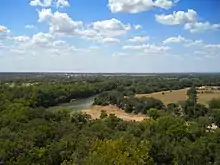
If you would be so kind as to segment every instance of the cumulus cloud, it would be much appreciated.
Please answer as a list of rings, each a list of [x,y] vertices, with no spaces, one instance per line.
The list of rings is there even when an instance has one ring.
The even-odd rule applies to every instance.
[[[128,24],[129,25],[124,24],[120,21],[114,18],[112,18],[112,19],[100,21],[95,21],[97,22],[92,23],[92,28],[102,35],[108,37],[116,37],[120,36],[124,34],[128,31],[131,30],[131,26]]]
[[[81,29],[77,29],[76,31],[77,35],[78,35],[85,39],[92,41],[110,43],[115,43],[119,42],[119,39],[116,38],[119,37],[127,33],[131,28],[131,27],[128,23],[127,25],[118,20],[114,18],[112,18],[112,19],[100,21],[97,21],[92,23],[87,27],[85,27]]]
[[[170,9],[173,5],[174,7],[174,2],[170,0],[156,0],[154,3],[154,5],[160,8],[166,9]]]
[[[38,22],[48,22],[50,26],[50,32],[55,34],[66,35],[72,35],[76,34],[76,29],[84,24],[83,23],[82,21],[75,21],[70,18],[67,13],[61,13],[57,11],[54,13],[52,13],[51,9],[43,9],[39,11],[38,12],[39,17]]]
[[[31,0],[29,4],[32,6],[48,7],[49,7],[53,5],[53,4],[57,6],[58,7],[66,7],[70,6],[68,0]]]
[[[205,23],[201,22],[191,22],[193,23],[189,23],[185,24],[185,28],[184,26],[185,29],[190,31],[192,33],[196,33],[203,32],[209,30],[219,30],[220,28],[220,24],[212,24],[208,22],[203,22]]]
[[[70,5],[68,1],[69,0],[59,0],[55,1],[56,6],[59,7],[69,7]]]
[[[173,5],[174,7],[175,2],[171,0],[155,0],[157,1],[149,0],[109,0],[108,6],[111,11],[111,12],[116,13],[120,12],[129,13],[137,13],[153,9],[155,7],[166,9],[170,9]]]
[[[170,37],[164,40],[163,42],[164,44],[177,43],[183,43],[185,47],[186,45],[186,47],[195,46],[201,45],[203,44],[203,40],[193,40],[187,39],[179,35],[179,36],[174,37]]]
[[[128,40],[130,42],[144,42],[149,40],[149,37],[147,36],[136,36]]]
[[[195,11],[191,9],[190,8],[187,12],[181,11],[177,11],[177,12],[175,11],[171,14],[165,15],[163,14],[154,16],[156,17],[156,21],[162,24],[169,25],[177,25],[189,23],[198,21],[197,20],[198,16],[196,12],[197,11]]]
[[[46,7],[50,7],[52,4],[52,0],[32,0],[29,4],[32,6],[37,6]]]
[[[174,37],[170,37],[163,41],[164,44],[174,43],[178,43],[187,42],[189,41],[183,37],[179,35],[180,36]]]
[[[71,19],[67,13],[61,13],[57,11],[54,13],[52,13],[51,9],[43,9],[39,11],[38,12],[38,22],[46,22],[50,25],[49,29],[51,33],[61,35],[76,35],[80,36],[89,40],[95,40],[93,41],[101,40],[105,38],[114,38],[120,36],[124,34],[132,28],[129,24],[124,24],[120,21],[114,18],[108,20],[98,21],[92,23],[87,27],[84,26],[82,21],[76,21]]]
[[[198,17],[198,16],[197,12],[191,9],[190,8],[187,12],[181,11],[175,11],[171,14],[165,15],[163,14],[159,15],[155,15],[156,21],[162,24],[173,26],[175,25],[179,25],[183,24],[184,25],[184,29],[188,30],[192,33],[196,33],[203,32],[209,30],[219,30],[220,28],[220,24],[212,24],[208,22],[199,22]]]
[[[32,39],[33,44],[35,45],[46,46],[51,44],[52,42],[53,40],[54,42],[54,38],[51,34],[45,33],[40,33],[42,32],[35,34]]]

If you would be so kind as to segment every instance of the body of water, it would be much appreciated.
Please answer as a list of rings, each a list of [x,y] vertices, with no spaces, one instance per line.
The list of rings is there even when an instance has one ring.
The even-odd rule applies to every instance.
[[[80,99],[73,101],[69,103],[62,104],[59,106],[65,107],[69,109],[76,110],[80,110],[84,109],[89,108],[91,107],[94,101],[95,96],[87,98],[84,99]]]

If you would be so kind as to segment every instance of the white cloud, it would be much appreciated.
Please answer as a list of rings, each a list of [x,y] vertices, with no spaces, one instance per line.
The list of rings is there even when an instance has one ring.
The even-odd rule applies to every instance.
[[[78,29],[75,31],[77,35],[81,36],[83,38],[91,41],[102,42],[119,42],[119,40],[115,38],[118,37],[119,37],[127,33],[131,28],[132,27],[128,24],[129,25],[124,24],[120,21],[114,18],[112,18],[112,19],[100,21],[97,21],[92,23],[86,28]]]
[[[155,2],[155,6],[165,9],[169,9],[175,4],[170,0],[156,0]]]
[[[171,14],[166,15],[162,14],[163,15],[155,15],[156,21],[162,24],[169,25],[179,25],[184,24],[184,29],[188,30],[192,33],[196,33],[203,32],[209,30],[219,30],[220,28],[220,24],[212,24],[208,22],[200,22],[198,21],[198,17],[197,12],[191,9],[187,9],[189,10],[187,12],[181,11],[175,11]]]
[[[144,28],[140,25],[134,25],[134,29],[137,30]]]
[[[144,42],[149,40],[149,37],[147,36],[138,36],[134,37],[128,40],[130,42]]]
[[[51,9],[43,9],[38,11],[38,18],[39,16],[38,21],[38,22],[51,21],[51,20],[53,16]]]
[[[193,40],[187,39],[179,35],[180,36],[174,37],[170,37],[164,40],[163,42],[164,44],[177,43],[183,43],[185,47],[186,45],[186,47],[195,46],[201,45],[203,44],[203,40]]]
[[[29,4],[32,6],[37,6],[46,7],[50,7],[52,4],[52,0],[32,0]]]
[[[58,7],[66,7],[70,6],[68,0],[31,0],[31,2],[29,4],[32,6],[48,7],[49,7],[53,5],[53,4],[57,6]]]
[[[11,38],[15,41],[20,42],[26,42],[30,40],[30,37],[26,36],[18,36]]]
[[[208,22],[203,22],[205,23],[201,22],[192,22],[194,23],[189,23],[185,24],[185,28],[184,26],[185,29],[190,31],[192,33],[196,33],[203,32],[209,30],[219,30],[220,28],[220,24],[212,24]]]
[[[108,44],[119,43],[120,41],[120,40],[116,38],[105,38],[101,41],[104,43],[110,43]]]
[[[163,54],[167,52],[167,51],[171,49],[170,47],[166,46],[162,46],[148,45],[144,51],[145,53],[150,54]]]
[[[155,0],[157,1],[149,0],[109,0],[108,6],[111,11],[111,12],[116,13],[120,12],[129,13],[138,13],[144,11],[150,10],[154,8],[155,7],[157,7],[165,9],[170,9],[174,4],[175,3],[171,0]]]
[[[131,26],[129,24],[127,25],[124,24],[120,21],[114,18],[111,19],[102,21],[99,21],[92,23],[92,28],[102,35],[102,36],[111,37],[115,37],[120,36],[124,34],[128,31],[131,30]]]
[[[143,51],[144,53],[151,54],[163,54],[167,52],[167,51],[171,49],[170,47],[166,46],[159,46],[152,44],[154,45],[148,44],[147,45],[145,44],[141,45],[131,45],[123,46],[122,49],[127,50]]]
[[[69,0],[57,0],[55,3],[57,7],[69,7],[70,5],[68,1]]]
[[[187,42],[187,40],[183,37],[179,35],[180,36],[174,37],[170,37],[163,41],[164,44],[174,43],[178,43]]]
[[[45,33],[40,33],[42,32],[35,34],[32,39],[32,41],[33,45],[38,46],[47,46],[51,45],[54,40],[54,38],[51,34]]]
[[[198,18],[198,16],[196,12],[197,11],[191,10],[193,9],[188,9],[188,11],[187,12],[181,11],[176,11],[178,12],[174,11],[172,14],[164,15],[165,14],[159,15],[154,16],[156,17],[156,21],[162,24],[169,25],[177,25],[189,23],[196,22]]]
[[[93,41],[97,41],[101,42],[101,40],[107,41],[106,40],[105,38],[113,38],[121,36],[125,34],[130,30],[131,30],[131,26],[128,24],[124,24],[120,21],[114,18],[107,20],[98,21],[94,22],[87,26],[83,25],[83,21],[75,21],[70,18],[67,13],[61,13],[57,11],[53,14],[51,9],[43,9],[37,12],[39,17],[38,22],[47,22],[50,26],[49,30],[52,34],[63,35],[74,35],[79,36],[82,38]]]
[[[100,35],[102,34],[99,34],[96,30],[92,29],[77,29],[76,32],[77,35],[81,36],[81,38],[91,41],[99,41],[103,39],[104,38]]]
[[[32,29],[37,28],[33,25],[25,25],[25,28],[28,29]]]
[[[75,21],[70,18],[67,13],[61,13],[57,11],[53,14],[51,10],[52,9],[41,9],[43,10],[39,11],[38,12],[39,17],[38,22],[48,22],[50,26],[50,32],[55,34],[66,35],[75,35],[76,33],[77,28],[82,26],[84,24],[80,21]]]
[[[6,39],[6,38],[10,32],[10,31],[7,27],[0,25],[0,41],[2,39]]]

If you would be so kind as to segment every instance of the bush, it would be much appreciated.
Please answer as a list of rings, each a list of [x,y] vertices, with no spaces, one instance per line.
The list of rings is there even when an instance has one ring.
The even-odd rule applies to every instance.
[[[209,108],[214,109],[220,109],[220,99],[212,99],[209,103]]]

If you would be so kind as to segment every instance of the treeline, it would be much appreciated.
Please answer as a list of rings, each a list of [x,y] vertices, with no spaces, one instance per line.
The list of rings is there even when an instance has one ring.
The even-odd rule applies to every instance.
[[[52,106],[71,101],[72,99],[76,99],[88,97],[94,95],[99,94],[106,91],[118,91],[122,95],[127,96],[131,96],[138,93],[149,93],[167,90],[171,90],[180,89],[194,85],[198,86],[205,85],[220,85],[220,77],[211,75],[207,76],[176,76],[167,76],[169,75],[164,76],[154,77],[155,76],[143,77],[126,76],[118,77],[104,77],[100,76],[88,77],[76,77],[54,76],[45,76],[41,75],[40,77],[25,77],[13,79],[2,79],[1,82],[0,92],[4,94],[10,101],[19,102],[25,102],[25,104],[34,107],[41,107],[39,106],[47,107]],[[132,102],[138,102],[134,98]]]
[[[159,116],[159,113],[163,115],[164,115],[164,113],[172,114],[174,116],[184,117],[187,120],[189,120],[197,118],[203,116],[210,115],[210,112],[215,110],[216,109],[220,109],[220,100],[216,99],[211,100],[209,103],[209,108],[204,105],[198,103],[197,98],[197,91],[195,86],[193,86],[187,91],[188,99],[185,101],[181,102],[181,104],[176,103],[172,103],[165,106],[160,100],[150,97],[134,98],[136,97],[131,96],[129,97],[122,94],[116,91],[113,91],[105,92],[97,96],[94,100],[94,105],[99,105],[103,106],[108,105],[115,105],[123,110],[128,113],[133,113],[137,114],[138,113],[147,114],[152,117],[155,118],[155,116]]]
[[[58,83],[50,84],[42,84],[26,86],[15,86],[11,87],[7,85],[2,85],[0,89],[0,91],[5,98],[12,102],[22,102],[26,105],[32,107],[48,107],[57,105],[63,103],[69,102],[73,99],[77,99],[86,98],[102,92],[112,90],[116,88],[114,83],[110,82],[107,83],[103,82],[98,82],[94,83],[84,82],[80,83],[76,82],[72,84],[67,83],[67,84]]]
[[[136,98],[132,96],[129,97],[125,96],[119,92],[115,91],[111,91],[109,92],[105,92],[97,96],[94,100],[93,104],[95,105],[99,105],[103,106],[113,104],[111,105],[115,105],[122,109],[126,112],[129,113],[133,113],[137,114],[140,113],[147,114],[147,111],[152,108],[161,109],[163,109],[164,106],[162,102],[161,101],[154,98]]]

